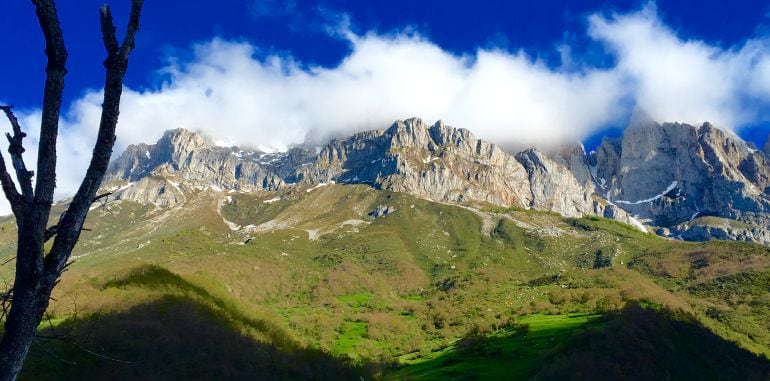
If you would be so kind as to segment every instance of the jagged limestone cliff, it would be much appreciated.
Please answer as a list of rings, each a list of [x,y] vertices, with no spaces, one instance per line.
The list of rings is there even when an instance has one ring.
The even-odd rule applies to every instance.
[[[751,147],[738,137],[706,123],[698,127],[679,123],[645,123],[629,126],[621,139],[605,139],[595,154],[595,172],[599,189],[610,201],[653,225],[669,228],[669,235],[695,239],[706,239],[709,231],[714,231],[713,237],[720,238],[730,236],[767,243],[767,227],[770,222],[770,168],[767,154]],[[739,228],[732,228],[732,234],[723,233],[717,225],[707,229],[696,228],[700,233],[683,234],[687,230],[699,226],[698,218],[712,216],[742,222]]]
[[[645,122],[631,125],[620,138],[606,138],[595,152],[588,153],[579,143],[539,149],[532,148],[513,154],[474,136],[469,130],[448,126],[440,121],[428,126],[419,117],[395,122],[388,129],[363,132],[329,142],[316,153],[297,146],[284,153],[270,153],[215,146],[199,134],[181,129],[168,131],[157,143],[132,145],[111,164],[106,185],[116,191],[116,197],[155,205],[171,205],[183,201],[185,191],[205,189],[251,191],[273,191],[288,186],[311,187],[331,182],[366,184],[378,188],[408,193],[434,201],[509,206],[554,211],[569,217],[596,215],[618,220],[646,230],[641,221],[660,234],[674,238],[700,240],[712,238],[744,240],[770,244],[770,160],[765,152],[754,149],[739,138],[707,123],[698,127],[682,124]],[[715,224],[707,216],[735,222]]]
[[[348,183],[367,183],[379,187],[413,194],[437,201],[463,202],[467,201],[484,202],[496,205],[527,207],[555,211],[567,216],[580,216],[592,213],[593,207],[590,193],[567,168],[534,149],[516,156],[504,152],[500,147],[476,138],[469,130],[450,127],[439,121],[431,126],[416,118],[396,122],[386,130],[360,133],[345,139],[333,141],[323,148],[313,164],[300,169],[297,178],[312,184],[334,181]]]

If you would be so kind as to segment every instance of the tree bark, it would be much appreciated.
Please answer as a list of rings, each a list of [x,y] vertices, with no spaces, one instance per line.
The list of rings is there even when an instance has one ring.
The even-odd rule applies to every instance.
[[[48,305],[52,287],[44,287],[34,276],[23,280],[15,282],[13,292],[13,301],[5,326],[5,330],[0,347],[0,380],[14,380],[20,372],[39,324]],[[17,255],[24,254],[21,250],[28,250],[28,247],[20,248]]]
[[[12,124],[14,135],[6,134],[10,143],[9,151],[22,191],[18,191],[0,154],[0,181],[4,194],[11,204],[18,226],[18,241],[15,278],[10,301],[11,307],[5,322],[3,336],[0,342],[0,381],[15,380],[21,369],[42,318],[48,306],[51,294],[59,279],[79,238],[86,216],[106,172],[114,143],[124,76],[128,66],[128,58],[134,46],[143,0],[133,0],[127,30],[122,44],[118,44],[110,8],[106,5],[100,8],[101,30],[107,55],[104,65],[106,72],[102,112],[97,139],[89,166],[80,187],[66,211],[54,227],[48,228],[56,175],[56,145],[67,55],[55,5],[53,0],[32,0],[46,43],[47,67],[37,169],[37,180],[33,191],[31,181],[33,173],[27,170],[22,159],[24,134],[9,106],[0,106]],[[45,253],[45,242],[55,236],[50,252]]]

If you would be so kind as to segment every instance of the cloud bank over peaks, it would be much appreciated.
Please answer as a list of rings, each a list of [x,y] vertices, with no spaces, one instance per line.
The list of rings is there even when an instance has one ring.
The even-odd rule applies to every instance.
[[[387,127],[393,120],[416,116],[432,121],[441,119],[452,125],[468,128],[484,138],[501,143],[514,142],[534,144],[561,139],[579,139],[601,125],[618,120],[622,115],[617,103],[623,96],[616,73],[593,69],[582,72],[562,72],[552,70],[522,52],[512,53],[496,50],[481,50],[461,57],[449,53],[417,34],[407,33],[386,36],[370,33],[362,36],[348,34],[353,51],[338,66],[331,68],[312,67],[304,68],[289,57],[269,56],[262,59],[255,58],[256,48],[244,42],[230,42],[217,39],[197,46],[192,62],[166,68],[171,79],[157,91],[127,92],[122,108],[121,125],[132,125],[131,132],[143,130],[136,138],[157,135],[167,128],[182,127],[204,131],[227,141],[264,148],[284,149],[289,145],[303,142],[308,133],[321,137],[343,135],[362,130]],[[134,135],[124,140],[134,141]]]
[[[654,4],[650,3],[637,13],[606,16],[593,14],[589,19],[588,36],[605,45],[607,52],[615,57],[617,64],[612,70],[630,81],[628,93],[635,101],[637,106],[658,121],[677,121],[695,124],[708,121],[725,129],[735,130],[746,124],[770,120],[770,115],[762,110],[770,104],[770,39],[766,36],[759,36],[746,40],[743,44],[726,48],[710,45],[702,41],[681,38],[661,21]]]
[[[770,119],[766,111],[770,105],[770,39],[758,35],[737,46],[722,47],[683,37],[664,24],[653,5],[647,5],[637,12],[626,14],[594,14],[587,19],[587,35],[614,60],[610,67],[595,67],[563,46],[559,48],[565,64],[552,68],[525,52],[484,47],[461,55],[453,54],[410,29],[391,34],[350,32],[350,20],[345,17],[333,34],[350,42],[350,53],[336,66],[328,68],[298,63],[289,55],[263,55],[259,48],[244,41],[213,40],[193,46],[191,59],[171,58],[169,66],[161,70],[167,79],[156,88],[124,91],[115,152],[120,152],[129,144],[156,141],[165,130],[180,127],[200,131],[224,144],[280,151],[309,137],[320,139],[389,126],[394,120],[417,116],[431,122],[439,119],[452,126],[467,128],[482,138],[506,146],[542,145],[585,138],[609,126],[624,126],[635,107],[644,110],[654,119],[695,124],[708,121],[727,129]],[[95,138],[100,111],[101,91],[90,91],[72,104],[61,123],[58,197],[74,192],[87,165]],[[33,146],[39,127],[39,110],[30,110],[20,115],[29,134],[26,157],[29,165],[37,155]],[[4,120],[0,128],[10,130]]]

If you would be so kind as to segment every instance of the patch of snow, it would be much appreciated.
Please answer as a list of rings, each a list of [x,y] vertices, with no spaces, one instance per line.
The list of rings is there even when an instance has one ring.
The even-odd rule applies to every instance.
[[[148,160],[149,159],[151,158],[150,153],[149,151],[145,151],[145,156]]]
[[[237,231],[241,229],[241,226],[232,222],[229,221],[222,216],[222,219],[224,223],[228,226],[231,231]]]
[[[171,180],[168,180],[167,178],[166,182],[173,186],[173,187],[181,193],[182,192],[180,187],[179,184]]]
[[[645,226],[634,216],[629,216],[629,218],[633,225],[639,229],[640,230],[646,233],[648,232]]]
[[[324,182],[320,183],[311,188],[306,190],[308,193],[318,188],[328,185],[327,183],[322,183]]]
[[[675,189],[679,182],[675,180],[661,193],[654,196],[650,198],[633,202],[629,201],[622,200],[618,200],[614,201],[615,203],[631,205],[636,205],[651,202],[661,198],[666,194]]]
[[[340,227],[343,227],[347,225],[356,226],[363,224],[370,224],[370,222],[358,219],[350,219],[343,221],[340,225]]]
[[[437,157],[432,157],[432,155],[429,155],[428,158],[423,159],[422,162],[426,164],[435,161],[440,159]]]
[[[276,197],[268,200],[264,200],[263,203],[270,204],[281,200],[281,197]]]
[[[592,177],[592,178],[597,179],[597,173],[598,169],[596,165],[592,165],[590,166],[589,167],[589,171]]]
[[[629,215],[629,217],[631,224],[643,232],[648,233],[647,229],[635,216]],[[609,198],[609,191],[605,196],[605,198],[610,205],[616,206]]]
[[[316,240],[319,236],[319,230],[317,229],[307,229],[308,237],[309,240]]]
[[[595,166],[589,166],[589,170],[590,174],[594,181],[598,184],[601,189],[606,189],[606,180],[603,178],[599,178],[597,173],[598,169],[597,166],[593,165]]]
[[[688,222],[689,223],[693,221],[700,213],[701,212],[697,204],[694,206],[696,207],[696,211],[691,217]]]
[[[606,180],[603,178],[599,178],[598,180],[599,186],[603,189],[607,188],[606,187]]]
[[[114,193],[120,192],[129,188],[134,185],[134,182],[130,182],[120,187],[116,190],[115,189]]]

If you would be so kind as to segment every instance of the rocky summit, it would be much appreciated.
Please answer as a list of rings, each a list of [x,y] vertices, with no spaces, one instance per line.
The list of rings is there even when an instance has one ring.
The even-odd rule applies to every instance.
[[[388,129],[363,132],[331,141],[316,152],[298,147],[279,153],[216,146],[200,134],[181,129],[167,131],[157,143],[130,145],[111,165],[104,187],[114,190],[115,198],[162,206],[173,205],[184,200],[184,189],[249,192],[277,191],[290,187],[315,187],[330,183],[366,184],[375,188],[403,192],[434,201],[479,206],[510,207],[552,211],[568,217],[595,215],[620,221],[640,229],[675,239],[695,240],[724,239],[770,244],[770,170],[767,146],[764,150],[754,149],[739,138],[708,123],[698,127],[685,124],[644,122],[629,126],[621,138],[605,138],[597,149],[589,153],[579,144],[527,149],[517,153],[507,152],[497,145],[478,139],[468,129],[450,127],[440,121],[430,125],[417,118],[394,122]]]
[[[592,158],[594,164],[592,168],[599,192],[610,202],[637,216],[649,225],[657,227],[658,234],[696,240],[713,238],[742,240],[769,243],[767,226],[770,221],[770,187],[770,170],[767,153],[752,148],[738,137],[706,123],[699,127],[676,123],[645,123],[629,126],[621,139],[605,139]]]

